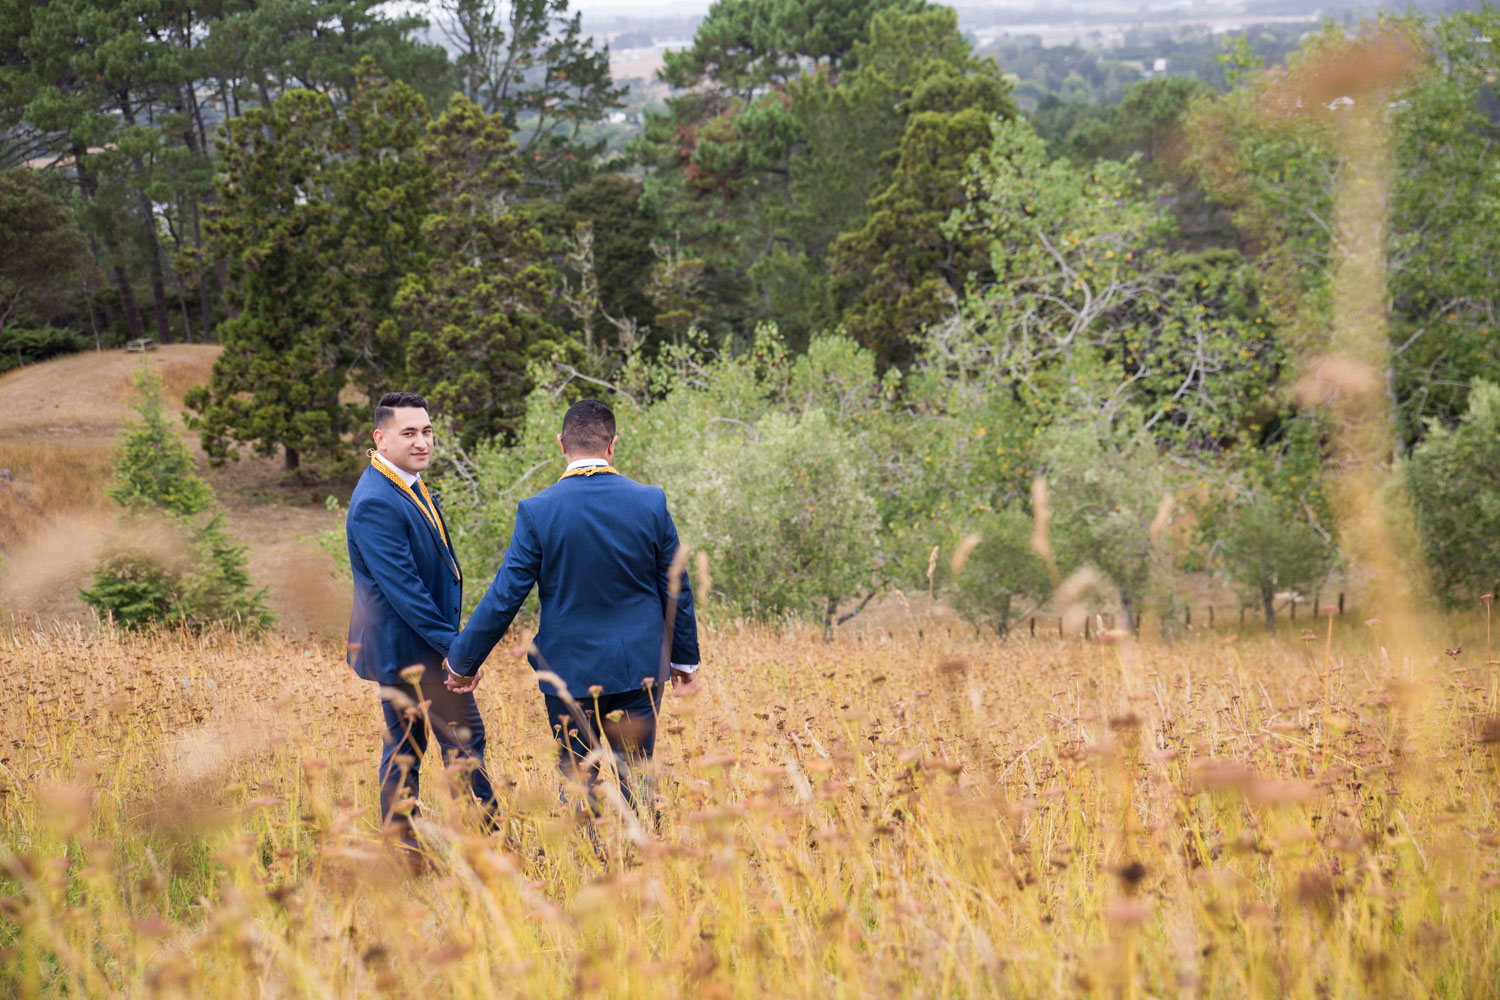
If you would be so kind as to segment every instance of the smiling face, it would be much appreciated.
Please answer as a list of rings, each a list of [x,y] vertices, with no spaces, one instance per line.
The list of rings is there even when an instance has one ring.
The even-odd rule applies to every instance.
[[[380,455],[394,466],[410,474],[419,475],[430,465],[434,447],[433,427],[427,409],[418,407],[397,407],[391,410],[391,416],[381,425],[375,428],[373,435],[375,445]]]

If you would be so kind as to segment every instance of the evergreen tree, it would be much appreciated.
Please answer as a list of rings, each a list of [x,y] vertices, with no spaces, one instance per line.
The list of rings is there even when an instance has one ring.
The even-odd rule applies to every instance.
[[[198,627],[217,622],[256,630],[270,625],[274,618],[263,602],[266,590],[252,591],[243,548],[229,539],[211,487],[193,471],[193,459],[184,442],[167,421],[162,405],[160,377],[143,368],[135,377],[137,419],[126,425],[119,444],[115,472],[107,492],[124,510],[121,526],[127,541],[95,569],[92,586],[79,592],[87,604],[124,626],[139,627],[157,623]],[[165,519],[166,539],[160,538],[156,518]],[[143,545],[147,537],[158,544]]]
[[[656,230],[656,219],[641,203],[643,184],[620,173],[603,173],[570,190],[563,203],[561,220],[567,234],[572,233],[581,222],[592,226],[595,275],[598,283],[599,306],[603,312],[618,320],[632,320],[645,325],[650,319],[652,309],[645,293],[649,275],[658,258],[651,249]]]
[[[542,319],[556,286],[556,274],[547,268],[541,234],[530,219],[517,211],[513,201],[521,183],[515,147],[501,115],[486,115],[469,99],[455,94],[446,112],[433,123],[422,146],[426,162],[435,179],[436,191],[421,230],[427,264],[404,277],[394,303],[406,344],[406,362],[412,383],[423,386],[436,411],[452,420],[463,444],[471,446],[478,438],[514,432],[525,409],[527,360],[560,350],[556,330]]]
[[[28,169],[0,171],[0,335],[20,317],[44,311],[49,293],[56,294],[57,288],[78,270],[86,258],[87,247],[66,206],[47,191],[41,178]]]
[[[427,116],[420,96],[404,84],[387,82],[368,61],[353,99],[342,114],[326,96],[298,90],[228,123],[210,232],[213,250],[228,259],[233,284],[229,302],[239,312],[220,328],[225,349],[215,363],[209,386],[196,388],[186,397],[207,453],[219,462],[246,444],[267,456],[284,447],[287,470],[299,470],[304,456],[334,467],[350,458],[344,438],[364,409],[342,403],[339,395],[350,382],[372,399],[406,376],[406,345],[393,319],[396,289],[404,276],[423,267],[423,224],[432,190],[432,174],[422,147]]]
[[[969,277],[988,265],[984,242],[968,234],[951,232],[945,225],[950,215],[965,204],[968,159],[990,141],[990,115],[973,108],[956,113],[927,112],[914,116],[903,136],[897,165],[889,185],[871,200],[869,216],[863,227],[839,237],[832,249],[831,270],[839,300],[845,304],[841,318],[853,337],[874,351],[881,366],[907,367],[917,352],[916,336],[921,328],[956,313],[959,294]]]

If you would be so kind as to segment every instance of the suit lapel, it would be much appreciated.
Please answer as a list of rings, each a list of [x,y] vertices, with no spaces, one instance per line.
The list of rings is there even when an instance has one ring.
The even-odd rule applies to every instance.
[[[447,537],[446,547],[454,565],[458,570],[458,574],[462,579],[462,571],[455,548],[452,542],[453,534],[446,524],[446,520],[439,505],[434,497],[433,502],[433,509],[442,526],[442,534]],[[441,536],[438,541],[443,544]]]
[[[371,468],[371,473],[383,480],[388,488],[394,490],[406,505],[414,511],[417,519],[426,530],[433,542],[450,562],[457,575],[461,578],[461,572],[455,551],[445,543],[440,533],[423,511],[421,505],[406,491],[377,471]],[[434,511],[441,520],[442,515],[434,501]],[[443,531],[447,532],[446,522],[443,520]]]

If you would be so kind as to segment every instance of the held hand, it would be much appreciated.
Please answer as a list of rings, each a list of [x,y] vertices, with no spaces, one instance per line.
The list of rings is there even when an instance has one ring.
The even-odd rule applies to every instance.
[[[703,686],[698,679],[700,671],[688,672],[672,669],[670,678],[674,695],[691,697],[700,693]]]
[[[451,691],[458,693],[468,693],[473,691],[479,684],[482,672],[482,668],[470,677],[463,677],[454,673],[445,657],[443,666],[448,675],[445,679],[444,684]]]

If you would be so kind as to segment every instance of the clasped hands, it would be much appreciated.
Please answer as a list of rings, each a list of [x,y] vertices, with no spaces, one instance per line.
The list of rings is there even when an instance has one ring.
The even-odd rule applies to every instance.
[[[482,667],[469,677],[464,677],[453,672],[446,657],[442,660],[442,665],[447,675],[444,681],[445,686],[451,691],[457,693],[465,693],[472,692],[479,684],[482,673]]]
[[[455,693],[468,693],[473,691],[481,681],[482,667],[468,678],[455,673],[445,657],[442,662],[443,669],[447,675],[444,681],[445,687]],[[692,696],[698,694],[702,687],[696,672],[689,672],[672,669],[670,677],[674,694],[682,696]]]

